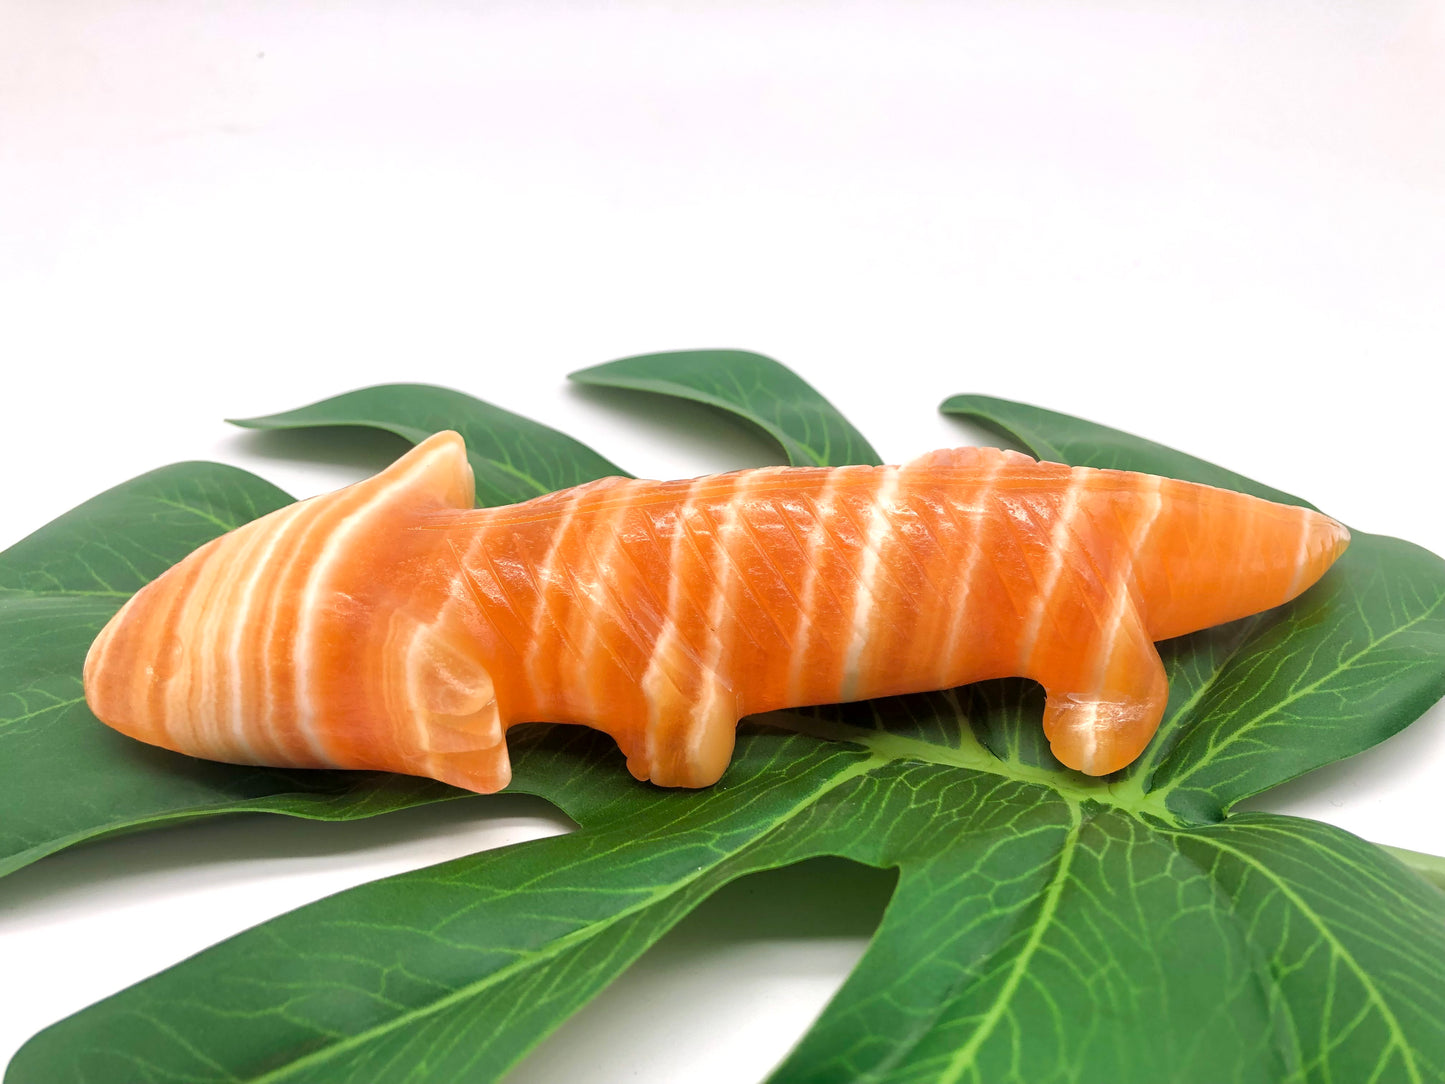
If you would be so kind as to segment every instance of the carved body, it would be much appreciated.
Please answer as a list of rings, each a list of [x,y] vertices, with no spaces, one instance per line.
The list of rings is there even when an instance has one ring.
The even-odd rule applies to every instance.
[[[1317,580],[1348,544],[1345,528],[1321,514],[1217,489],[1145,475],[1043,464],[1016,453],[968,448],[933,453],[901,467],[769,468],[674,482],[607,479],[514,506],[477,510],[461,437],[441,432],[371,480],[276,512],[206,545],[136,595],[98,636],[85,665],[86,698],[101,720],[140,739],[190,754],[241,763],[383,769],[428,776],[487,793],[511,778],[503,733],[514,722],[582,723],[614,736],[635,776],[671,786],[705,786],[719,779],[731,756],[737,719],[759,711],[941,688],[1009,674],[1036,678],[1048,691],[1044,730],[1066,765],[1099,776],[1131,763],[1158,727],[1169,692],[1154,642],[1287,602]]]

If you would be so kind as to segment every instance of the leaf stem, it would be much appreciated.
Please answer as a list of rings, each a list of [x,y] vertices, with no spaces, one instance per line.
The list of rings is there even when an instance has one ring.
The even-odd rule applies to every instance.
[[[908,760],[968,769],[1050,789],[1074,806],[1089,801],[1138,816],[1147,815],[1173,827],[1183,827],[1181,820],[1165,805],[1163,793],[1142,791],[1132,779],[1114,781],[1000,759],[969,736],[965,745],[947,746],[891,732],[863,728],[788,712],[773,712],[758,720],[778,727],[831,740],[846,741],[866,747],[881,759],[891,761]]]

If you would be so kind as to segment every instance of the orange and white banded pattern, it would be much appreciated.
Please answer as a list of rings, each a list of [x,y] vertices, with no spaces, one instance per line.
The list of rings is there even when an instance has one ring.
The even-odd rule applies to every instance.
[[[1044,729],[1063,763],[1095,776],[1123,768],[1141,752],[1160,722],[1169,689],[1154,642],[1274,607],[1311,586],[1349,544],[1346,529],[1322,514],[1217,489],[1135,473],[1072,468],[993,449],[945,449],[898,467],[766,468],[673,482],[610,478],[508,507],[477,510],[462,438],[448,431],[428,439],[374,479],[274,512],[205,545],[136,595],[100,633],[85,663],[86,699],[103,722],[142,740],[194,755],[239,763],[381,769],[423,775],[486,793],[504,787],[511,774],[503,735],[512,723],[544,721],[590,725],[615,738],[634,776],[670,786],[708,786],[727,768],[739,717],[765,710],[943,688],[1011,674],[1036,679],[1048,690]]]

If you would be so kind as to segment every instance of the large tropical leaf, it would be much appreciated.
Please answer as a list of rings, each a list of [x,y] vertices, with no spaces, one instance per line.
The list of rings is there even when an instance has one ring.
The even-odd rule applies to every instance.
[[[871,948],[812,1031],[772,1078],[779,1081],[1003,1081],[1436,1080],[1445,1068],[1445,898],[1374,847],[1327,826],[1259,813],[1196,828],[1045,785],[1011,779],[963,726],[932,755],[861,733],[855,745],[749,730],[725,783],[709,791],[669,795],[631,785],[591,740],[519,750],[530,775],[552,775],[563,808],[573,787],[588,793],[581,832],[450,862],[339,894],[245,933],[44,1032],[15,1058],[8,1081],[492,1081],[706,896],[734,877],[823,853],[901,869],[900,883]]]
[[[432,385],[388,384],[356,390],[283,413],[245,419],[233,419],[233,424],[254,429],[305,429],[321,427],[363,427],[394,434],[414,444],[443,429],[455,429],[463,436],[476,481],[477,503],[482,506],[506,505],[609,475],[627,475],[623,470],[566,434],[458,391]]]
[[[1174,695],[1162,734],[1136,768],[1112,779],[1091,780],[1059,768],[1040,739],[1038,689],[1019,681],[767,717],[742,729],[734,764],[719,786],[696,793],[659,792],[631,781],[605,739],[538,728],[514,738],[517,785],[552,800],[582,825],[578,833],[447,863],[341,893],[249,931],[44,1031],[16,1057],[6,1081],[492,1081],[706,896],[731,879],[825,853],[899,871],[899,883],[869,952],[772,1080],[803,1081],[1434,1081],[1445,1078],[1445,895],[1386,852],[1336,829],[1295,818],[1228,812],[1237,799],[1372,744],[1402,726],[1445,688],[1445,562],[1402,542],[1357,538],[1350,557],[1291,608],[1166,645]],[[1107,448],[1108,466],[1184,473],[1167,449],[1067,418],[1047,456]]]
[[[779,442],[791,466],[809,466],[881,462],[865,437],[806,381],[770,357],[740,350],[691,350],[633,356],[574,372],[569,378],[583,384],[632,390],[692,400],[717,408],[760,428]]]
[[[1155,442],[1068,415],[1017,402],[979,395],[958,395],[945,400],[940,409],[945,413],[969,418],[1019,444],[1041,460],[1109,469],[1145,471],[1243,492],[1277,502],[1312,507],[1299,498],[1260,483],[1235,472]]]

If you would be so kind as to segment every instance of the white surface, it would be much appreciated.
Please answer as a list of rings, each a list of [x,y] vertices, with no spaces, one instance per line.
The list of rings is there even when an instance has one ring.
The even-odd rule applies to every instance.
[[[949,393],[976,391],[1035,402],[1151,436],[1306,496],[1358,529],[1398,534],[1443,553],[1436,370],[1445,351],[1445,21],[1436,3],[868,4],[211,3],[11,1],[0,7],[0,364],[4,373],[2,546],[96,492],[168,460],[209,457],[249,467],[301,496],[355,479],[385,459],[378,452],[324,452],[321,466],[287,460],[317,443],[233,432],[220,419],[276,411],[369,383],[409,379],[451,385],[561,427],[637,473],[678,476],[764,461],[769,448],[691,409],[646,415],[565,386],[566,371],[631,353],[716,344],[761,350],[788,362],[826,393],[892,461],[965,438],[933,409]],[[534,802],[506,797],[337,827],[255,817],[148,834],[55,856],[0,883],[0,1062],[33,1030],[236,930],[346,885],[564,826]],[[738,1081],[763,1076],[841,981],[878,912],[878,881],[831,868],[797,873],[777,911],[739,901],[713,907],[557,1035],[513,1080]],[[1400,738],[1273,794],[1261,806],[1323,818],[1381,842],[1445,854],[1438,780],[1445,771],[1445,714],[1438,708]]]

